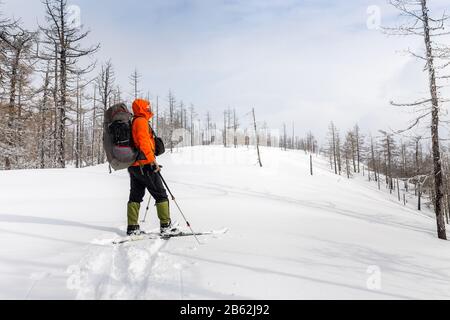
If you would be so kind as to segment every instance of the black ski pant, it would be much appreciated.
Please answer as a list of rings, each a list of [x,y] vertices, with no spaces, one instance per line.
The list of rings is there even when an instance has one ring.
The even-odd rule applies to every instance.
[[[141,168],[140,166],[134,167],[130,167],[128,170],[130,176],[131,186],[130,194],[129,203],[142,203],[145,195],[145,190],[147,189],[155,200],[157,204],[169,201],[168,200],[168,197],[160,176],[154,172],[151,165],[147,165]]]

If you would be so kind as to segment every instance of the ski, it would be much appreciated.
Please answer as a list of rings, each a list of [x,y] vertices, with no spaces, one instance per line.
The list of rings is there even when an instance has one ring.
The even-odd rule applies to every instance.
[[[184,237],[197,236],[211,236],[224,234],[228,232],[228,228],[223,228],[225,229],[200,232],[194,232],[196,233],[188,232],[183,232],[176,234],[163,236],[158,232],[143,233],[142,235],[129,236],[119,239],[113,241],[113,245],[117,245],[134,242],[149,240],[154,240],[159,239],[168,240],[172,238]]]
[[[118,245],[131,242],[143,241],[146,240],[156,239],[160,238],[156,236],[151,234],[140,234],[142,235],[129,236],[122,238],[114,240],[112,244],[114,245]]]
[[[228,232],[228,230],[226,227],[225,229],[213,231],[201,232],[191,233],[193,232],[182,232],[177,234],[162,236],[160,235],[161,238],[167,240],[172,238],[183,237],[196,236],[215,235],[224,234]]]

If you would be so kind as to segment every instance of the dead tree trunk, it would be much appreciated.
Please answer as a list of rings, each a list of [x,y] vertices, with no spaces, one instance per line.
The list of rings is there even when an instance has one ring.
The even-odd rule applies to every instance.
[[[436,78],[432,48],[430,36],[430,31],[427,5],[426,0],[421,0],[424,32],[424,37],[426,49],[427,62],[429,77],[429,82],[432,106],[431,117],[431,125],[432,147],[434,173],[435,209],[437,225],[438,238],[447,240],[444,216],[442,210],[443,189],[442,170],[441,158],[439,142],[439,106],[436,82]]]
[[[39,145],[40,149],[40,168],[43,169],[45,168],[45,159],[46,137],[46,114],[48,110],[47,106],[48,104],[48,93],[50,82],[50,67],[48,67],[46,72],[43,91],[43,99],[40,108],[41,117],[40,134],[40,141]]]
[[[357,124],[355,127],[356,151],[357,153],[357,172],[360,173],[361,152],[360,135],[359,131],[359,127]]]
[[[261,158],[259,147],[259,137],[256,123],[256,119],[254,107],[252,111],[253,112],[254,128],[255,129],[256,141],[257,152],[258,156],[258,160],[260,167],[263,167],[262,163]]]
[[[375,182],[378,182],[377,171],[377,167],[376,162],[374,149],[373,138],[371,138],[371,156],[372,160],[373,170],[375,174]]]
[[[337,164],[337,160],[336,143],[336,132],[334,124],[332,122],[331,126],[332,136],[332,147],[334,163],[335,174],[337,175],[338,173]]]
[[[93,166],[95,163],[95,148],[96,144],[95,141],[96,137],[95,132],[97,128],[97,120],[96,122],[97,112],[96,94],[97,88],[95,84],[94,86],[93,105],[93,111],[92,130],[92,136],[91,155],[91,165]]]
[[[10,80],[10,87],[9,96],[8,111],[7,134],[8,139],[7,139],[10,150],[13,150],[15,144],[14,133],[16,122],[16,95],[18,80],[19,67],[21,51],[21,47],[17,47],[19,48],[15,48],[15,53],[12,62]],[[8,154],[5,159],[5,169],[10,170],[12,166],[11,163],[11,159]]]

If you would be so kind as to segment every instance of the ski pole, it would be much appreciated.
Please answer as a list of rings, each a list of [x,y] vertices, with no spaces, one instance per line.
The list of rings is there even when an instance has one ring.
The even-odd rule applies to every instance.
[[[177,202],[176,199],[172,193],[165,180],[161,174],[161,172],[157,172],[168,191],[177,207],[184,219],[187,225],[190,229],[198,243],[201,245],[201,243],[198,238],[184,214]]]
[[[150,205],[151,200],[151,196],[150,196],[146,210],[145,216],[143,220],[140,222],[145,223],[146,221],[146,220],[148,213]]]

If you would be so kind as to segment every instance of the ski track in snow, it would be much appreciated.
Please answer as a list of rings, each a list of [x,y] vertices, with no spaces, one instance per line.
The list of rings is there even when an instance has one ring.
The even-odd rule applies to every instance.
[[[69,289],[77,291],[76,299],[83,300],[132,300],[185,298],[183,275],[189,278],[189,265],[196,265],[196,262],[188,262],[189,255],[184,257],[180,254],[164,251],[169,244],[180,239],[165,240],[161,239],[152,239],[116,245],[112,244],[113,239],[106,238],[93,240],[92,245],[88,252],[76,267],[72,267],[73,273],[68,282],[72,284]],[[200,288],[189,288],[191,293],[210,297],[214,295],[219,299],[227,299],[229,296],[207,291]],[[197,250],[197,246],[189,245],[181,252]],[[207,236],[207,238],[219,238],[220,234]],[[206,238],[201,242],[205,244]]]
[[[168,242],[161,239],[149,241],[142,241],[138,244],[112,245],[106,245],[103,247],[92,247],[89,252],[82,260],[78,266],[77,271],[79,271],[71,276],[78,279],[77,299],[143,299],[148,298],[147,290],[152,282],[157,282],[160,276],[159,269],[167,268],[167,264],[163,265],[165,257],[161,250],[166,246]]]

